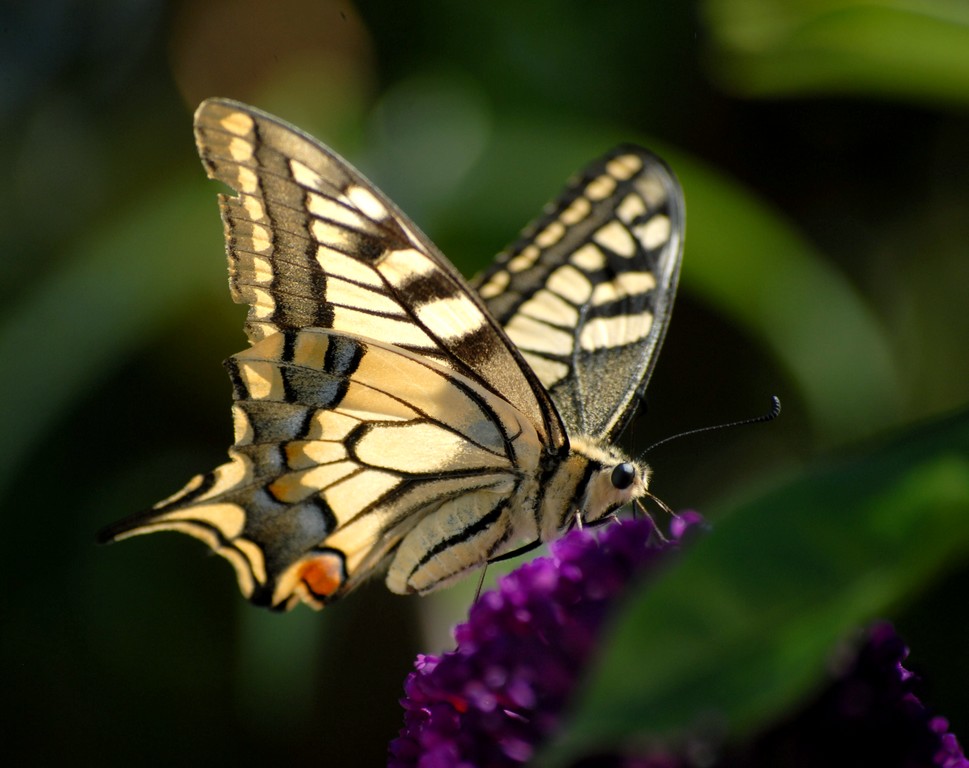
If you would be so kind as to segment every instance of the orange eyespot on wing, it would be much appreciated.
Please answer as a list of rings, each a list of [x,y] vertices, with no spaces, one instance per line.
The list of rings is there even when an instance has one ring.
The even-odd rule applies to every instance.
[[[299,580],[293,592],[304,602],[315,608],[320,608],[325,604],[326,600],[339,591],[346,579],[344,562],[341,556],[333,552],[324,552],[312,556],[298,564],[296,570]]]

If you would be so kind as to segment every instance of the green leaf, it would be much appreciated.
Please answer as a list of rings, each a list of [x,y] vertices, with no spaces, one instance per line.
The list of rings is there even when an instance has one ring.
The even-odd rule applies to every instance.
[[[969,550],[969,412],[908,434],[865,455],[846,458],[794,481],[756,500],[733,507],[660,580],[639,589],[615,623],[584,690],[576,698],[574,713],[541,765],[562,765],[575,755],[596,747],[635,744],[674,735],[711,718],[727,727],[732,739],[739,739],[786,711],[823,682],[825,663],[840,640],[877,617],[885,616]]]
[[[864,94],[932,104],[965,104],[969,99],[969,11],[965,4],[946,0],[921,0],[917,2],[878,0],[861,3],[856,0],[742,0],[708,0],[704,8],[711,32],[719,44],[712,69],[718,79],[736,91],[755,97],[812,93]]]
[[[886,424],[901,411],[900,379],[885,329],[859,293],[781,213],[738,183],[682,153],[666,152],[683,185],[687,204],[687,233],[683,272],[684,285],[764,343],[796,382],[817,432],[829,438],[857,437],[869,431],[872,424]]]

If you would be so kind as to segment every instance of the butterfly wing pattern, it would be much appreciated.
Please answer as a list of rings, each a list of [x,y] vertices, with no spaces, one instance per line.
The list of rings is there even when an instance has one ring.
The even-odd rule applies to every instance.
[[[149,511],[103,529],[102,542],[160,530],[178,530],[202,540],[234,566],[241,591],[256,604],[284,610],[302,600],[317,609],[348,592],[372,573],[386,571],[387,586],[396,593],[428,592],[526,541],[545,540],[578,519],[593,521],[646,492],[649,470],[631,463],[611,442],[648,377],[669,316],[681,254],[683,206],[678,184],[663,164],[643,149],[623,146],[589,167],[472,288],[410,220],[365,178],[321,143],[275,118],[238,102],[210,98],[196,111],[194,132],[207,174],[233,187],[237,196],[220,195],[233,300],[250,305],[246,327],[251,346],[225,362],[234,390],[235,439],[229,462],[193,480]],[[593,392],[609,399],[595,406]]]
[[[614,439],[631,416],[647,384],[668,324],[678,278],[685,214],[682,196],[672,172],[656,157],[636,146],[619,146],[577,176],[542,216],[526,228],[518,242],[499,255],[492,266],[473,281],[492,316],[500,323],[551,394],[569,433]]]

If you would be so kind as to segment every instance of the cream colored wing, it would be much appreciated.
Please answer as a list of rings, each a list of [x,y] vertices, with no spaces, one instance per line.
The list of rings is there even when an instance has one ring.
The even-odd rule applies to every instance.
[[[588,166],[523,234],[520,240],[497,257],[496,262],[473,282],[489,309],[551,394],[568,432],[612,440],[631,416],[648,381],[668,324],[679,274],[685,224],[685,210],[681,188],[667,165],[645,149],[622,145]]]
[[[199,538],[234,565],[241,591],[256,604],[288,609],[300,598],[316,608],[347,593],[373,572],[390,564],[389,586],[397,592],[428,591],[519,541],[538,534],[519,493],[522,481],[536,474],[543,448],[535,430],[515,408],[465,376],[405,350],[331,330],[311,329],[274,333],[225,362],[234,386],[235,441],[228,464],[193,479],[184,489],[145,514],[104,530],[103,541],[163,530],[177,530]]]
[[[390,344],[433,359],[478,381],[481,385],[504,398],[529,418],[551,452],[563,451],[567,441],[561,422],[544,388],[459,273],[407,217],[369,181],[324,145],[293,127],[252,107],[224,99],[203,101],[195,114],[195,132],[199,153],[209,175],[230,185],[238,194],[234,197],[220,196],[233,299],[250,305],[246,329],[252,343],[280,331],[308,328],[332,328]]]

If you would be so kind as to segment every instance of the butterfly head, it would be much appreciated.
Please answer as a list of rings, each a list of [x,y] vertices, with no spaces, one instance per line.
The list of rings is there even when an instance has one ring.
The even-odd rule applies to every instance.
[[[617,509],[642,497],[647,494],[651,471],[647,465],[631,460],[618,448],[595,441],[578,439],[572,442],[572,452],[587,463],[588,480],[577,505],[579,514],[584,522],[593,523],[607,516]]]
[[[595,470],[590,479],[581,512],[583,521],[593,523],[607,516],[616,510],[646,495],[650,476],[650,467],[625,460]]]

